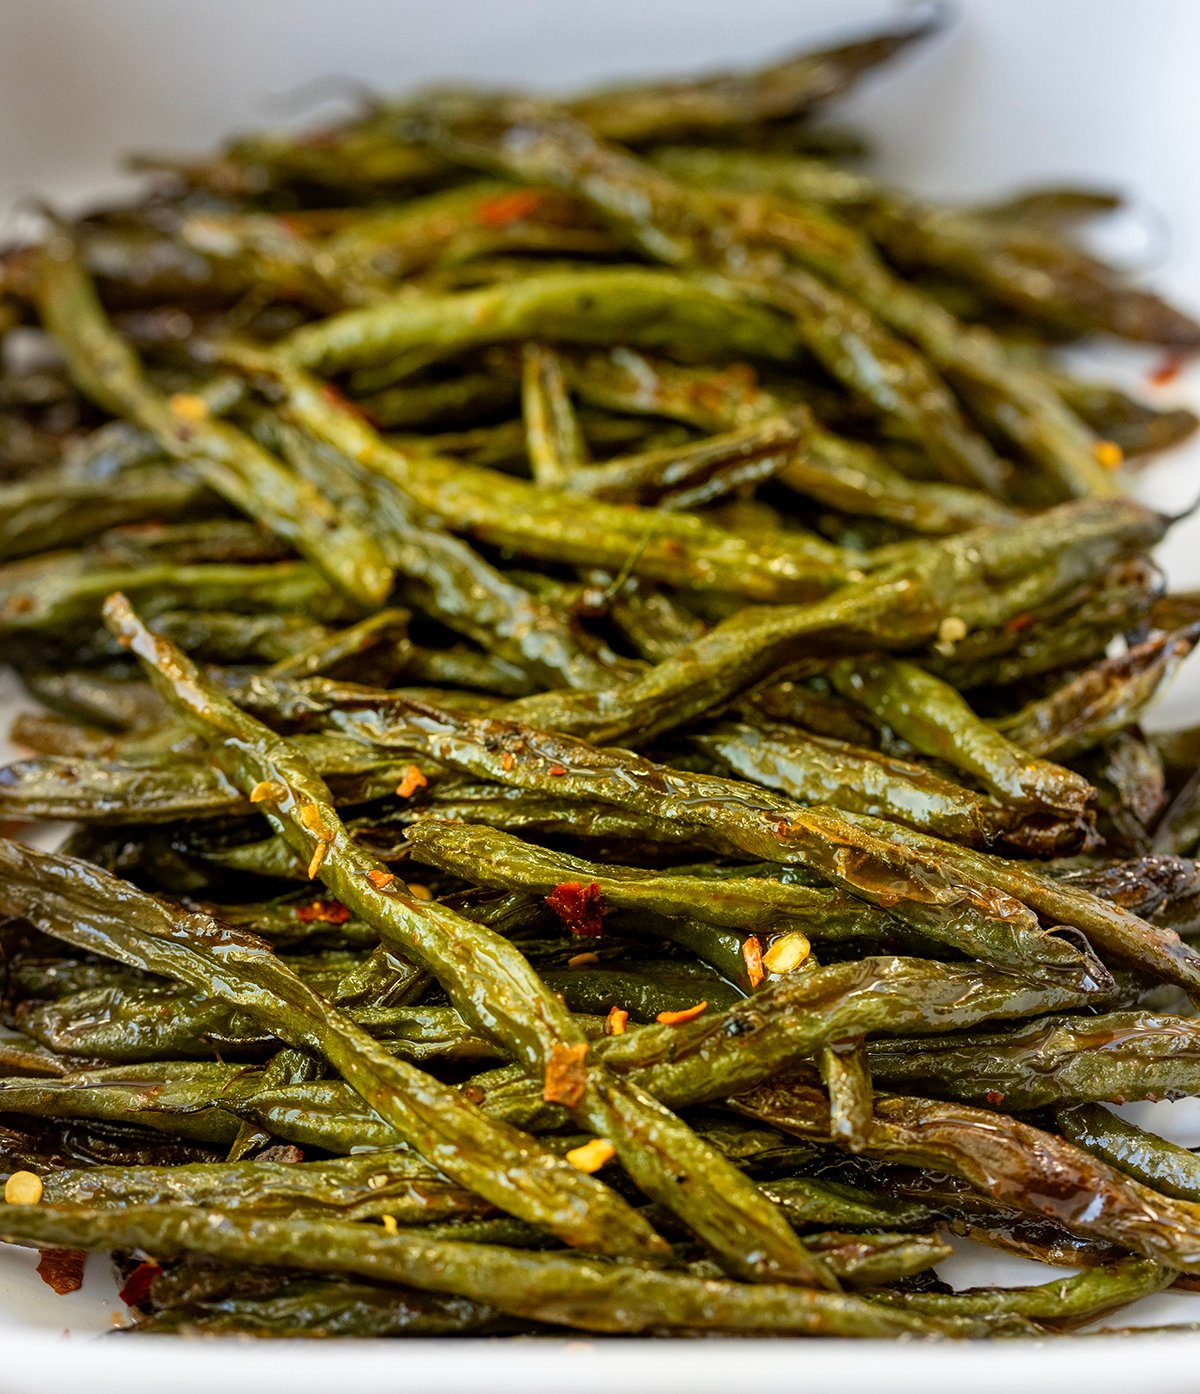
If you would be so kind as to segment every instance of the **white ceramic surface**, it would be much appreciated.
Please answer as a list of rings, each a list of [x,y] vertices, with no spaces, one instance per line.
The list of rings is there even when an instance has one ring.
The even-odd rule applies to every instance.
[[[440,0],[0,0],[0,209],[12,227],[21,202],[33,194],[70,206],[128,187],[117,162],[130,149],[200,150],[226,132],[304,112],[301,85],[329,75],[349,76],[384,92],[447,76],[557,88],[633,74],[686,71],[761,60],[802,42],[842,34],[899,8],[873,0]],[[0,1394],[124,1394],[153,1389],[189,1394],[269,1388],[312,1394],[348,1385],[358,1394],[570,1391],[574,1394],[676,1387],[708,1394],[750,1377],[759,1388],[853,1392],[878,1387],[895,1394],[1085,1387],[1096,1394],[1142,1386],[1159,1394],[1183,1394],[1200,1386],[1200,1333],[953,1348],[878,1344],[617,1341],[202,1344],[96,1337],[122,1318],[102,1260],[93,1260],[83,1292],[58,1298],[34,1278],[32,1253],[0,1249]],[[865,126],[878,141],[878,170],[932,194],[972,199],[1062,178],[1109,184],[1132,194],[1137,211],[1105,231],[1110,245],[1183,302],[1200,307],[1200,0],[959,0],[957,27],[870,84],[838,113]],[[1161,460],[1137,479],[1138,492],[1160,507],[1181,512],[1200,491],[1200,447]],[[1046,1270],[966,1246],[940,1271],[954,1284],[1037,1281]],[[1200,518],[1175,528],[1161,556],[1175,586],[1200,586]],[[1194,660],[1157,708],[1162,727],[1200,721],[1200,665]],[[1200,1144],[1200,1102],[1131,1109],[1185,1144]],[[1137,1305],[1126,1317],[1147,1325],[1200,1321],[1200,1298],[1164,1295]],[[1141,387],[1155,355],[1105,352],[1101,367]],[[1200,403],[1200,371],[1194,368],[1155,397]],[[16,687],[0,673],[0,717],[16,709]]]

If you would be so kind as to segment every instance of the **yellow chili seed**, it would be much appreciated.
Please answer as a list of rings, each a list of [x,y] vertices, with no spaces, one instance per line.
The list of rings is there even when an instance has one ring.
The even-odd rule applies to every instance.
[[[317,843],[307,868],[307,875],[309,880],[315,880],[332,844],[322,841]]]
[[[20,1170],[11,1174],[5,1183],[4,1198],[6,1203],[17,1205],[35,1205],[40,1202],[43,1192],[43,1184],[40,1176],[28,1171]]]
[[[210,409],[204,398],[192,393],[175,393],[168,400],[168,404],[173,414],[186,421],[194,423],[205,421],[210,415]]]
[[[1097,440],[1093,446],[1093,454],[1098,463],[1107,470],[1114,471],[1120,468],[1124,462],[1124,452],[1119,444],[1110,440]]]
[[[253,804],[264,802],[278,803],[286,797],[287,791],[285,787],[276,781],[261,781],[254,786],[249,795],[249,801]]]
[[[959,642],[966,637],[968,630],[966,623],[959,616],[947,616],[941,621],[938,631],[938,638],[941,643],[951,645]]]
[[[769,971],[776,974],[787,974],[801,965],[810,953],[810,944],[806,936],[797,930],[779,937],[763,954],[763,966]]]
[[[605,1139],[595,1138],[584,1144],[565,1153],[568,1162],[577,1169],[590,1174],[596,1172],[615,1156],[615,1147]]]

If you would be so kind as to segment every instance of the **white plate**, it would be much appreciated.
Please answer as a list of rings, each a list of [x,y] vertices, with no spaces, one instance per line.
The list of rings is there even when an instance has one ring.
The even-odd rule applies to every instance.
[[[0,4],[0,211],[35,193],[68,203],[128,186],[115,172],[121,153],[135,148],[200,150],[227,131],[279,119],[270,101],[326,74],[347,74],[386,92],[444,76],[558,87],[640,73],[679,72],[755,61],[898,11],[883,0],[548,0],[337,0],[203,0],[3,0]],[[895,1394],[1084,1387],[1097,1394],[1143,1386],[1160,1394],[1195,1390],[1200,1334],[958,1347],[867,1343],[560,1341],[530,1342],[182,1343],[166,1338],[95,1339],[123,1318],[102,1258],[92,1259],[83,1291],[57,1298],[35,1278],[31,1252],[4,1248],[0,1253],[0,1389],[6,1394],[122,1394],[151,1389],[193,1394],[262,1388],[317,1394],[348,1384],[359,1394],[394,1390],[596,1394],[667,1387],[714,1394],[749,1378],[759,1387],[848,1392],[877,1386]],[[1112,230],[1114,248],[1152,267],[1154,281],[1181,301],[1200,310],[1200,2],[1185,0],[960,0],[958,27],[872,82],[842,110],[878,138],[882,172],[932,194],[974,199],[1057,179],[1089,180],[1131,192],[1140,211]],[[1181,512],[1200,491],[1200,447],[1165,458],[1138,478],[1137,490],[1157,507]],[[1044,1281],[1048,1270],[968,1246],[940,1270],[953,1284]],[[1175,586],[1200,586],[1200,518],[1175,528],[1160,554]],[[1155,721],[1163,727],[1200,722],[1200,663],[1192,662],[1159,707]],[[1150,1325],[1200,1320],[1200,1298],[1165,1294],[1138,1304],[1119,1319]],[[1190,1102],[1129,1110],[1188,1145],[1200,1142],[1200,1104]],[[1104,367],[1141,386],[1154,354],[1107,355]],[[1200,404],[1200,373],[1195,368],[1156,397]],[[0,676],[0,717],[16,709],[12,679]]]

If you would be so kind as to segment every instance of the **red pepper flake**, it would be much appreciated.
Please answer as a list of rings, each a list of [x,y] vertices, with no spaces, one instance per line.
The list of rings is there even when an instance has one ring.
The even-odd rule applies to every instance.
[[[153,1282],[163,1271],[160,1265],[145,1260],[136,1266],[129,1275],[119,1292],[120,1299],[127,1305],[132,1307],[141,1306],[149,1295]]]
[[[680,541],[674,538],[669,537],[663,540],[662,547],[664,554],[670,557],[679,557],[683,552],[683,547]]]
[[[1182,371],[1186,360],[1183,354],[1169,354],[1147,374],[1147,382],[1151,385],[1157,387],[1166,386],[1175,381]]]
[[[600,885],[594,881],[586,886],[579,882],[567,882],[558,884],[545,900],[571,934],[580,937],[599,937],[602,932],[602,917],[603,911]]]
[[[559,1103],[569,1108],[577,1106],[581,1100],[586,1083],[587,1073],[586,1057],[589,1047],[587,1041],[572,1045],[558,1043],[553,1047],[547,1062],[542,1097],[546,1102]]]
[[[599,955],[594,952],[587,951],[571,956],[567,961],[567,967],[573,969],[581,967],[590,966],[600,962]]]
[[[609,1011],[605,1019],[604,1032],[605,1036],[617,1036],[625,1033],[627,1026],[629,1015],[628,1011],[614,1005]]]
[[[664,1025],[674,1025],[681,1024],[696,1018],[708,1008],[708,1001],[704,1000],[691,1007],[677,1011],[664,1011],[657,1014],[656,1019],[657,1023]]]
[[[326,382],[321,385],[320,394],[328,404],[340,411],[352,416],[360,422],[370,424],[367,414],[334,386]]]
[[[82,1285],[87,1255],[85,1251],[74,1249],[46,1249],[41,1252],[36,1270],[40,1278],[60,1296],[79,1290]]]
[[[294,909],[295,918],[302,922],[317,922],[335,925],[343,925],[351,919],[351,911],[337,900],[315,900],[309,904]]]
[[[515,757],[511,752],[506,751],[502,753],[501,762],[501,766],[504,771],[508,772],[512,770],[515,764]]]
[[[483,1103],[486,1097],[486,1091],[478,1085],[471,1084],[462,1089],[463,1097],[470,1103],[477,1106]]]
[[[757,987],[762,981],[764,976],[762,946],[757,936],[751,935],[742,943],[742,956],[745,964],[748,982],[750,987]]]
[[[547,772],[549,776],[564,776],[567,772],[566,767],[560,764],[555,764],[550,766]]]
[[[376,889],[381,890],[386,888],[397,879],[394,873],[373,869],[367,872],[367,878]]]
[[[782,839],[788,837],[791,831],[791,825],[786,821],[781,821],[775,824],[775,830],[776,836]]]
[[[1019,614],[1006,622],[1005,629],[1010,632],[1020,632],[1030,627],[1033,623],[1033,616],[1030,614]]]
[[[501,227],[526,218],[540,207],[544,201],[542,193],[531,189],[519,189],[480,202],[475,209],[476,220],[484,227]]]
[[[428,779],[415,764],[409,764],[402,779],[396,790],[396,795],[407,800],[417,789],[428,786]]]
[[[998,1107],[1004,1102],[1005,1094],[997,1091],[988,1091],[985,1095],[985,1100],[991,1107]]]

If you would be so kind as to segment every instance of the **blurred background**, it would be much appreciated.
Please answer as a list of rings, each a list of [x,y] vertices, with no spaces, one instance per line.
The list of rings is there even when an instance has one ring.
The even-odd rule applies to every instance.
[[[320,101],[312,80],[346,76],[386,94],[432,79],[467,78],[498,84],[518,82],[550,90],[630,76],[756,63],[814,39],[838,37],[906,7],[902,0],[326,0],[0,0],[0,209],[31,193],[71,201],[119,187],[122,155],[134,149],[199,150],[234,130],[331,116],[337,108]],[[957,21],[947,33],[885,70],[837,113],[866,127],[878,143],[878,168],[930,192],[968,197],[1016,184],[1065,176],[1113,183],[1134,192],[1171,230],[1169,275],[1177,291],[1197,304],[1200,295],[1200,0],[952,0]],[[1161,237],[1149,252],[1163,256]]]
[[[837,40],[921,6],[910,0],[314,0],[0,0],[0,243],[19,229],[21,209],[40,199],[67,210],[137,187],[121,166],[129,151],[201,153],[237,130],[319,124],[345,113],[355,90],[391,94],[432,81],[463,79],[555,91],[645,75],[687,74],[762,63],[801,47]],[[944,0],[953,20],[946,31],[882,69],[832,112],[833,120],[863,129],[873,144],[872,169],[929,195],[972,200],[1058,180],[1114,188],[1130,196],[1131,207],[1102,230],[1102,249],[1152,279],[1178,301],[1200,311],[1200,0]],[[1195,501],[1200,451],[1174,452],[1136,477],[1137,493],[1159,507],[1182,513]],[[1173,530],[1161,555],[1176,586],[1200,585],[1200,514]],[[1099,371],[1147,391],[1148,355],[1105,353]],[[1161,709],[1162,721],[1193,718],[1198,702],[1195,679],[1176,685]],[[1170,397],[1200,404],[1200,371],[1194,366],[1169,389]]]

